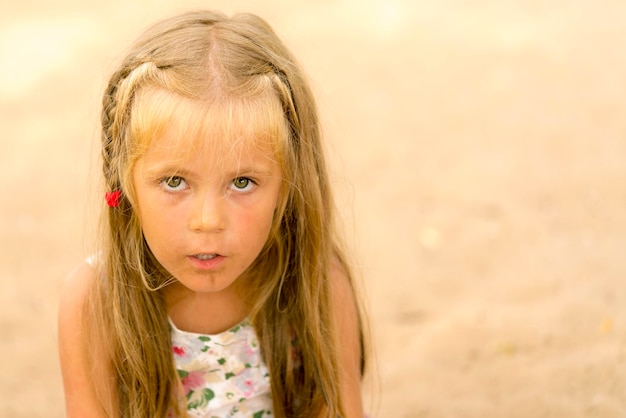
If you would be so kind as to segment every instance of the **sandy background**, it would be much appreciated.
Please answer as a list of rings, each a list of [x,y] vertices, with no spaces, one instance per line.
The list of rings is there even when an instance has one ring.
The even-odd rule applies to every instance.
[[[317,95],[333,155],[340,201],[367,293],[378,359],[377,378],[367,404],[377,417],[470,418],[499,417],[626,417],[626,54],[626,3],[619,0],[492,0],[409,0],[211,1],[95,2],[26,0],[10,6],[5,0],[0,8],[0,206],[0,417],[63,417],[63,398],[56,349],[56,317],[58,294],[64,276],[91,251],[92,206],[99,193],[88,176],[99,172],[92,162],[97,149],[98,109],[103,83],[121,53],[149,22],[175,12],[197,7],[254,11],[265,17],[301,59]]]

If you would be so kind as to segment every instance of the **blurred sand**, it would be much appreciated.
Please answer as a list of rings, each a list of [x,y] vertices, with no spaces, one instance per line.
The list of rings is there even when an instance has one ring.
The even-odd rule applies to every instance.
[[[64,276],[91,250],[92,207],[99,190],[86,176],[99,173],[91,158],[97,151],[98,106],[104,80],[130,41],[150,22],[179,10],[201,7],[257,12],[267,19],[297,55],[310,76],[320,104],[336,167],[339,198],[367,291],[378,359],[377,382],[367,404],[377,417],[471,418],[498,417],[626,417],[626,114],[623,97],[626,90],[626,3],[617,0],[575,1],[352,0],[292,1],[115,1],[87,4],[74,0],[30,1],[0,6],[0,178],[6,179],[0,199],[0,417],[63,417],[63,398],[56,349],[56,315],[59,290]]]

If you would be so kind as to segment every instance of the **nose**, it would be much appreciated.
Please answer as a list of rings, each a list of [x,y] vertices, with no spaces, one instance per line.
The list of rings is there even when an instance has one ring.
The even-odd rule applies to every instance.
[[[208,193],[198,194],[193,198],[193,206],[190,218],[189,227],[192,231],[203,232],[221,232],[225,227],[226,215],[225,201],[224,197],[214,193],[206,192]]]

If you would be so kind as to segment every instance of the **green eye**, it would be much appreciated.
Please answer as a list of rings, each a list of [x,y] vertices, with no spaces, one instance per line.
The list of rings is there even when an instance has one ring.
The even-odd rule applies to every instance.
[[[250,179],[249,179],[245,177],[240,177],[233,180],[233,185],[238,189],[245,189],[250,183]]]
[[[176,190],[180,189],[183,184],[184,186],[184,180],[182,177],[176,176],[173,176],[163,179],[162,183],[165,188],[169,190]]]

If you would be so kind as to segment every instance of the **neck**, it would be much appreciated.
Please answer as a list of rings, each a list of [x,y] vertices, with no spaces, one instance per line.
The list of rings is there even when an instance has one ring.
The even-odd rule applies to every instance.
[[[214,293],[199,293],[191,291],[177,281],[163,290],[164,294],[167,312],[176,327],[184,331],[203,334],[217,334],[231,328],[239,323],[248,316],[249,310],[234,285],[222,291]]]

